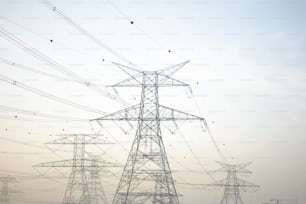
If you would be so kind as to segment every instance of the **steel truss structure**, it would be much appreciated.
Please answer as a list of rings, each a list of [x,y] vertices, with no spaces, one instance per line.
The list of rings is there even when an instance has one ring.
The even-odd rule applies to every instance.
[[[17,182],[16,178],[8,176],[5,177],[0,177],[0,181],[2,184],[0,199],[0,204],[10,204],[10,201],[9,194],[14,193],[21,193],[20,191],[14,190],[9,188],[9,183],[15,182],[13,183]]]
[[[34,168],[40,167],[43,168],[71,168],[71,172],[68,181],[62,203],[65,204],[93,204],[100,203],[107,204],[101,181],[99,177],[99,172],[104,171],[104,167],[119,167],[119,165],[101,160],[96,158],[89,158],[86,153],[85,149],[85,145],[111,144],[103,139],[98,135],[94,134],[61,134],[59,139],[54,140],[45,144],[50,145],[73,145],[73,157],[72,159],[42,163],[35,165]]]
[[[175,182],[173,178],[163,141],[161,129],[161,121],[170,121],[175,122],[179,120],[196,120],[205,121],[203,118],[159,104],[159,87],[171,87],[176,86],[185,87],[189,87],[189,85],[171,77],[175,73],[185,65],[188,61],[182,63],[163,69],[156,71],[141,71],[121,64],[113,63],[130,77],[110,87],[137,87],[141,88],[141,99],[140,103],[125,109],[93,120],[102,125],[102,121],[128,121],[126,122],[137,121],[137,126],[136,135],[133,142],[118,186],[113,200],[113,204],[179,204],[178,194],[175,187]]]
[[[207,186],[214,187],[223,187],[224,189],[224,194],[221,201],[221,204],[243,204],[243,203],[240,192],[243,191],[257,191],[259,188],[259,186],[247,181],[238,178],[238,174],[251,174],[252,172],[246,169],[245,168],[251,164],[251,162],[240,164],[230,164],[222,162],[217,161],[217,162],[221,167],[220,169],[213,171],[216,172],[220,172],[227,173],[227,175],[225,179],[216,182],[212,184],[208,184]]]

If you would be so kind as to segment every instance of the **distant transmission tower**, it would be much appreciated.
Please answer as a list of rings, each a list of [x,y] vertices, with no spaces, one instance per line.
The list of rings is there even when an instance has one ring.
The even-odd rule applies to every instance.
[[[141,102],[138,104],[117,112],[95,119],[102,127],[101,121],[113,120],[114,121],[138,121],[136,135],[131,148],[118,186],[114,197],[113,204],[147,204],[151,203],[158,204],[179,204],[178,196],[166,154],[161,131],[161,121],[170,121],[174,122],[178,120],[199,120],[204,121],[203,118],[170,108],[159,104],[159,87],[170,87],[174,86],[189,87],[189,85],[173,78],[171,76],[188,63],[188,61],[180,64],[156,71],[142,71],[115,63],[113,63],[117,66],[130,77],[112,86],[113,88],[118,87],[141,87]]]
[[[65,168],[71,168],[71,172],[70,175],[65,192],[62,204],[92,204],[91,200],[92,200],[91,196],[96,193],[89,190],[93,190],[91,180],[93,180],[92,176],[92,170],[98,171],[102,171],[102,167],[115,167],[119,165],[103,161],[87,158],[86,155],[85,146],[91,144],[91,145],[104,144],[111,144],[103,140],[98,135],[94,134],[64,134],[62,135],[57,135],[61,137],[46,144],[59,145],[73,145],[73,159],[57,161],[42,163],[36,165],[33,167],[52,167],[56,168],[60,167]],[[97,184],[94,185],[97,186]]]
[[[251,174],[252,172],[246,169],[245,168],[252,163],[248,162],[250,163],[236,164],[229,164],[222,162],[217,161],[217,163],[222,167],[214,172],[226,172],[227,174],[226,178],[222,180],[216,182],[212,184],[208,184],[207,186],[216,187],[224,187],[224,193],[223,197],[221,201],[221,204],[243,204],[243,202],[241,198],[240,191],[257,191],[259,188],[259,186],[254,184],[238,178],[238,174]]]
[[[0,204],[10,204],[10,200],[9,195],[11,193],[20,193],[20,192],[15,190],[9,189],[9,183],[13,182],[17,182],[16,178],[11,177],[7,176],[9,177],[0,177],[0,182],[2,183],[1,196],[0,200]]]

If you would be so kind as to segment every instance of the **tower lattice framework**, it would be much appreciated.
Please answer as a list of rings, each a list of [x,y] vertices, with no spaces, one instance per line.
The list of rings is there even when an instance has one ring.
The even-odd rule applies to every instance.
[[[90,159],[91,159],[91,167],[89,167],[88,172],[89,170],[88,182],[88,186],[90,194],[91,202],[91,204],[108,204],[108,202],[105,193],[103,189],[103,185],[100,177],[101,169],[99,165],[100,158],[96,155],[92,155]]]
[[[98,190],[97,188],[98,186],[102,187],[102,184],[97,184],[101,181],[95,177],[97,176],[93,174],[93,170],[97,175],[97,172],[103,171],[105,167],[118,167],[119,165],[101,160],[94,159],[88,158],[87,153],[85,150],[85,145],[111,144],[95,134],[60,134],[60,138],[47,143],[45,144],[52,145],[73,145],[73,157],[72,159],[42,163],[38,164],[34,166],[35,168],[39,167],[48,168],[71,168],[71,172],[68,180],[62,203],[65,204],[95,204],[96,198],[91,196],[98,195],[98,192],[93,192],[90,190]],[[103,191],[103,189],[99,189],[99,191]],[[103,201],[106,201],[104,196]],[[106,204],[106,202],[102,203]]]
[[[189,85],[171,77],[189,61],[156,71],[141,71],[121,64],[113,63],[130,77],[112,86],[113,87],[141,87],[141,99],[140,103],[120,111],[95,119],[102,127],[102,121],[112,120],[115,121],[137,121],[137,126],[136,135],[133,142],[118,186],[113,200],[113,204],[179,204],[178,194],[175,187],[175,184],[167,157],[163,141],[161,129],[161,121],[168,121],[187,120],[199,120],[204,121],[203,118],[164,106],[159,103],[159,87],[171,87],[176,86],[189,87]]]
[[[9,188],[9,183],[16,182],[17,182],[16,178],[8,176],[3,176],[5,177],[0,177],[0,182],[2,183],[0,199],[0,204],[10,204],[10,199],[9,194],[14,193],[20,193],[20,191],[14,190]]]
[[[251,174],[252,172],[246,169],[245,168],[252,163],[248,162],[250,163],[236,164],[230,164],[218,161],[217,163],[222,167],[214,172],[222,172],[227,173],[227,175],[225,179],[216,182],[212,184],[208,184],[208,186],[215,187],[223,187],[224,189],[224,193],[221,202],[221,204],[243,204],[243,202],[241,196],[241,191],[257,191],[259,188],[259,186],[250,182],[244,180],[239,178],[238,175],[241,174]]]

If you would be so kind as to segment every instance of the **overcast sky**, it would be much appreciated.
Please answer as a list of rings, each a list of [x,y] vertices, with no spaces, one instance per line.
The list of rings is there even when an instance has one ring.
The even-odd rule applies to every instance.
[[[38,0],[0,0],[0,75],[0,90],[1,94],[0,109],[0,174],[16,176],[20,183],[12,184],[12,188],[20,190],[23,194],[13,196],[13,203],[44,201],[61,202],[66,182],[63,178],[57,182],[34,178],[37,173],[31,167],[37,163],[71,158],[70,148],[62,149],[55,154],[45,147],[44,143],[56,138],[55,134],[68,133],[92,133],[100,129],[94,124],[90,124],[87,120],[99,117],[102,113],[85,111],[77,105],[71,106],[34,93],[2,80],[7,76],[10,80],[19,82],[69,101],[109,113],[127,107],[118,99],[122,98],[129,104],[139,104],[140,89],[118,88],[119,97],[113,100],[105,94],[114,91],[105,87],[128,77],[113,65],[113,61],[135,67],[142,70],[155,70],[185,61],[192,60],[174,77],[192,85],[193,95],[183,88],[168,88],[160,91],[160,103],[205,117],[222,152],[233,163],[253,162],[248,168],[254,174],[242,178],[262,186],[256,193],[241,193],[246,204],[260,204],[274,198],[289,199],[280,203],[294,203],[289,200],[298,198],[298,203],[306,203],[306,152],[305,123],[306,81],[305,14],[306,2],[302,0],[217,0],[166,1],[122,0],[116,1],[80,0],[52,1],[63,13],[84,29],[83,33]],[[205,171],[219,168],[215,161],[220,159],[208,135],[201,130],[200,123],[190,122],[180,127],[180,131],[173,135],[163,128],[165,144],[181,201],[188,204],[219,203],[223,190],[209,190],[186,184],[205,184],[215,182]],[[112,123],[106,123],[101,132],[116,144],[89,148],[94,154],[102,154],[101,149],[108,152],[102,156],[107,160],[124,164],[135,133],[135,128],[126,135]],[[68,69],[95,85],[88,87],[76,82],[60,71],[39,60],[3,37],[4,30]],[[109,169],[117,174],[111,177],[101,175],[109,201],[111,201],[123,169]],[[224,179],[225,174],[215,174],[214,180]],[[97,44],[86,32],[98,39]],[[94,91],[97,86],[103,93]],[[84,119],[76,122],[70,118]],[[47,172],[55,175],[59,172]]]

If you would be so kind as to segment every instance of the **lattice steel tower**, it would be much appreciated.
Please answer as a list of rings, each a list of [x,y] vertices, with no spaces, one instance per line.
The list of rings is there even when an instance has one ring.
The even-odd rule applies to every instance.
[[[59,139],[54,140],[45,144],[60,145],[73,145],[73,159],[64,160],[42,163],[36,165],[33,167],[58,168],[71,168],[71,172],[69,178],[62,203],[65,204],[94,204],[93,200],[97,199],[90,197],[97,194],[96,192],[91,192],[91,190],[98,190],[95,188],[99,185],[96,183],[92,184],[93,180],[97,183],[98,179],[90,177],[97,175],[93,175],[93,171],[102,171],[102,167],[117,167],[118,165],[104,161],[93,159],[88,158],[86,155],[85,146],[91,144],[91,145],[104,144],[111,144],[95,134],[61,134]]]
[[[222,162],[216,162],[222,167],[214,172],[226,172],[228,176],[224,179],[216,182],[212,184],[208,184],[208,186],[217,187],[224,187],[224,193],[223,197],[221,201],[221,204],[243,204],[243,202],[241,198],[240,191],[257,191],[259,188],[259,186],[244,180],[238,178],[237,174],[251,174],[252,172],[246,169],[245,168],[252,163],[248,162],[250,163],[236,164],[229,164]]]
[[[141,87],[141,102],[138,104],[117,112],[95,119],[101,125],[101,121],[113,120],[116,121],[138,121],[136,135],[131,148],[118,186],[114,197],[113,204],[147,204],[151,203],[158,204],[178,204],[179,200],[171,170],[167,158],[162,136],[161,127],[161,121],[192,120],[204,120],[203,118],[179,111],[159,104],[159,87],[165,87],[180,86],[184,87],[189,85],[171,77],[189,61],[156,71],[142,71],[126,66],[114,63],[117,66],[130,77],[112,86],[113,87]]]
[[[0,181],[2,184],[0,199],[0,204],[10,204],[9,194],[12,193],[20,193],[19,191],[13,190],[9,188],[9,183],[13,182],[17,182],[16,178],[10,177],[11,176],[7,176],[5,177],[0,177]]]

